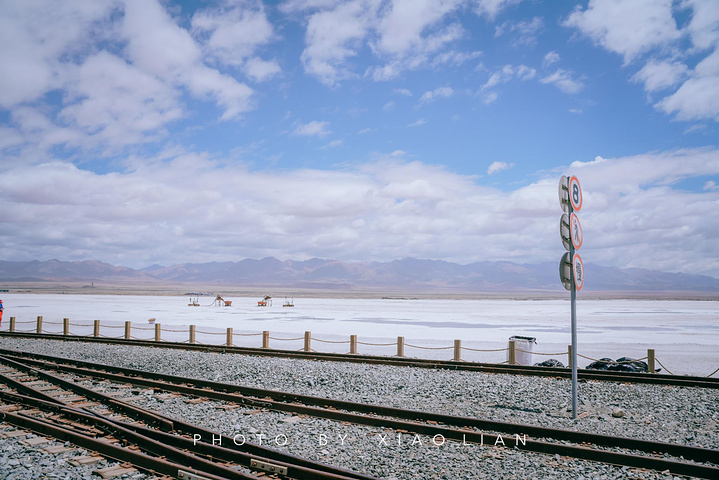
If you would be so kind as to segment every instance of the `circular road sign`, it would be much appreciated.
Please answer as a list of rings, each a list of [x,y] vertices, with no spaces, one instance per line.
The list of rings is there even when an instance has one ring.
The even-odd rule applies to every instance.
[[[576,251],[581,248],[583,241],[583,237],[582,228],[577,215],[573,212],[572,212],[569,219],[569,227],[571,234],[571,241]]]
[[[570,249],[570,222],[569,217],[566,213],[561,215],[560,222],[560,235],[563,245],[568,252]]]
[[[575,285],[578,291],[581,291],[584,283],[585,273],[583,263],[581,257],[576,253],[573,258],[572,266],[573,270],[574,278]]]
[[[562,284],[566,290],[571,290],[571,269],[572,265],[570,261],[569,252],[566,252],[560,260],[559,267],[559,271],[560,279]]]
[[[582,194],[581,187],[578,180],[576,176],[572,176],[569,181],[569,199],[572,205],[573,210],[577,212],[581,210],[582,204]]]
[[[568,178],[565,176],[561,176],[558,187],[558,190],[560,205],[562,207],[563,211],[567,212],[569,203],[568,186]]]

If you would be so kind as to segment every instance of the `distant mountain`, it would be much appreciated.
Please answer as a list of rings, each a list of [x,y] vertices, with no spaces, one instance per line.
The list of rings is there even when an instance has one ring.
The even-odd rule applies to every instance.
[[[96,281],[129,280],[243,286],[266,286],[348,290],[365,288],[447,293],[456,292],[563,292],[558,276],[558,266],[552,262],[536,264],[517,264],[509,262],[480,262],[464,265],[444,261],[409,258],[387,262],[346,262],[335,260],[314,258],[306,261],[280,261],[272,256],[258,260],[250,259],[234,262],[189,263],[170,266],[153,265],[139,270],[93,261],[64,262],[59,260],[18,262],[0,261],[0,281],[47,281],[70,280]],[[719,279],[707,276],[672,273],[634,268],[624,269],[588,264],[585,291],[596,292],[690,292],[719,293]]]

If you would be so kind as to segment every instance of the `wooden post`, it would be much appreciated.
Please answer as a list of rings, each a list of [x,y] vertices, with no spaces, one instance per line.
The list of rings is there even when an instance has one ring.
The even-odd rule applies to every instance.
[[[63,335],[65,336],[69,336],[69,318],[64,318],[63,321]]]
[[[190,325],[189,330],[189,343],[191,344],[195,344],[196,342],[196,326],[194,325]]]
[[[461,357],[461,343],[462,343],[460,339],[455,339],[454,342],[454,356],[453,361],[455,361],[459,362],[462,360]]]
[[[647,352],[647,359],[648,369],[649,373],[656,373],[655,362],[655,350],[653,349],[648,349]]]
[[[262,334],[262,348],[267,349],[269,348],[270,335],[270,331],[263,331]]]
[[[307,331],[306,331],[304,335],[304,351],[306,352],[310,352],[311,350],[311,332]]]
[[[350,335],[350,354],[357,354],[357,335]]]
[[[10,317],[9,333],[10,332],[15,332],[16,317]]]
[[[399,357],[403,357],[405,356],[404,351],[404,337],[398,337],[397,340],[397,356]]]
[[[42,316],[38,316],[37,319],[37,323],[36,332],[37,334],[41,334],[42,332],[42,326],[43,318]]]
[[[159,324],[155,324],[155,340],[156,342],[160,342],[161,340],[161,324],[157,323]]]
[[[232,327],[228,327],[227,329],[226,344],[228,346],[232,346],[233,344],[233,329]]]
[[[131,325],[131,321],[125,321],[125,332],[124,337],[126,340],[130,340],[131,338],[131,332],[132,328]]]
[[[100,335],[100,320],[94,320],[94,337],[99,337]]]
[[[572,369],[572,345],[568,345],[568,368]]]
[[[510,341],[509,342],[508,361],[509,365],[515,365],[516,363],[516,342],[512,340]]]

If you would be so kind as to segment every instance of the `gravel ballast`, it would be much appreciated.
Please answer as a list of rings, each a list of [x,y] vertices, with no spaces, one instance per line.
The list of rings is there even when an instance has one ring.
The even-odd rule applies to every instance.
[[[719,390],[601,382],[581,382],[579,391],[581,419],[570,418],[571,384],[565,379],[374,365],[196,352],[143,347],[0,337],[0,347],[175,375],[379,405],[567,429],[719,449]],[[144,389],[135,404],[232,436],[275,448],[294,454],[387,479],[478,478],[629,478],[670,479],[670,474],[616,467],[523,451],[507,438],[506,446],[464,444],[372,427],[348,425],[326,420],[241,408],[224,411],[216,401],[189,405],[180,398],[160,399]],[[59,462],[53,475],[39,478],[74,478],[63,473],[66,466]],[[0,461],[0,478],[8,477],[15,469]]]

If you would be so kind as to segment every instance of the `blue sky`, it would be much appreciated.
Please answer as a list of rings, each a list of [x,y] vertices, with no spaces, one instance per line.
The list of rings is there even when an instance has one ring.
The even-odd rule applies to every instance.
[[[488,260],[524,262],[558,261],[563,251],[558,235],[557,182],[561,174],[577,174],[585,191],[583,261],[719,276],[719,4],[714,0],[554,1],[510,0],[378,0],[196,1],[114,0],[87,2],[18,1],[0,3],[0,247],[3,260],[94,259],[135,267],[150,265],[265,257],[304,259],[314,256],[352,261],[387,260],[411,256],[467,263]]]

